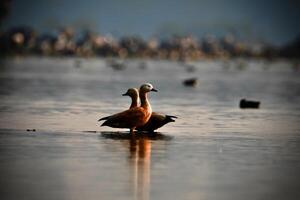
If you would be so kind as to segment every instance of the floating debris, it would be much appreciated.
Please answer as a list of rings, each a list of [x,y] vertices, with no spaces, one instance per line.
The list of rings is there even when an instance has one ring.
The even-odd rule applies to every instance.
[[[255,101],[243,99],[242,100],[241,98],[240,103],[239,105],[241,109],[251,108],[256,109],[258,109],[260,105],[260,102],[259,101]]]
[[[183,81],[183,84],[188,87],[196,87],[197,83],[198,83],[197,78],[189,78],[191,79],[187,79]]]

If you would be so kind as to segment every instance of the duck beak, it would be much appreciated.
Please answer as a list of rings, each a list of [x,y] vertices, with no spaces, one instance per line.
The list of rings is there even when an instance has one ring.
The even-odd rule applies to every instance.
[[[124,94],[121,95],[123,96],[128,96],[128,93],[124,93]]]
[[[156,92],[157,92],[159,91],[154,88],[152,88],[151,91]]]

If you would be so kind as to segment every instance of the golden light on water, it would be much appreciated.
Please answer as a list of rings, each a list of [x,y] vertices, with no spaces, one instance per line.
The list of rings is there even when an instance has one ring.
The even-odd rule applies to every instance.
[[[134,199],[139,200],[148,200],[149,198],[150,186],[150,178],[151,150],[151,142],[149,139],[145,138],[141,138],[137,140],[137,139],[133,137],[130,141],[129,152],[130,150],[130,158],[129,156],[130,164],[130,168],[132,177],[131,180],[133,181],[132,186],[133,191]]]

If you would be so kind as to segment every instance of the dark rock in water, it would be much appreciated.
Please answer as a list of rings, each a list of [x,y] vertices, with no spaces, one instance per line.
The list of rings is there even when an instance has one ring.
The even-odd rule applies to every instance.
[[[195,87],[197,84],[197,78],[189,78],[191,79],[187,79],[183,81],[183,84],[188,87]]]
[[[247,100],[245,99],[241,99],[240,101],[240,105],[239,103],[240,108],[244,109],[248,108],[252,108],[255,109],[259,108],[260,104],[260,102],[258,101]]]
[[[25,131],[31,132],[35,132],[37,130],[35,129],[28,129]]]

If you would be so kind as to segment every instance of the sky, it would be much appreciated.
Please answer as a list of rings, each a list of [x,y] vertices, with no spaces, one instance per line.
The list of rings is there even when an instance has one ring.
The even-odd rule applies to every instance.
[[[182,0],[77,0],[12,0],[10,13],[5,20],[3,26],[4,29],[20,25],[30,26],[41,32],[52,30],[60,26],[70,26],[78,30],[87,28],[102,34],[111,34],[117,37],[125,35],[139,35],[146,39],[153,36],[159,37],[163,37],[175,34],[193,34],[200,37],[210,34],[217,36],[222,36],[230,33],[244,39],[264,41],[280,45],[292,40],[300,35],[300,1],[294,0]]]

